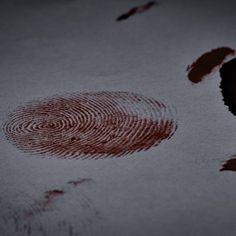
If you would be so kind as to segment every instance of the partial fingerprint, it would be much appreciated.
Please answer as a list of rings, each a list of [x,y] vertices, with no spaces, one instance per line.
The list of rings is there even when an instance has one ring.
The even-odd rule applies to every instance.
[[[127,92],[98,92],[78,93],[67,95],[54,97],[38,101],[33,101],[22,107],[18,108],[9,115],[7,122],[3,125],[3,129],[8,140],[17,147],[27,153],[49,155],[67,159],[72,158],[95,158],[121,156],[137,152],[146,150],[161,143],[162,141],[171,137],[177,128],[177,123],[172,108],[163,103],[147,97],[133,93]]]

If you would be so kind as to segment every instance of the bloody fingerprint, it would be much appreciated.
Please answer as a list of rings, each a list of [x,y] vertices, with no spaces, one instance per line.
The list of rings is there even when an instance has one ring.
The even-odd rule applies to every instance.
[[[133,93],[125,92],[90,92],[86,93],[78,93],[62,96],[57,96],[39,101],[33,101],[17,109],[9,115],[8,121],[4,124],[3,129],[6,135],[7,139],[17,147],[27,153],[49,155],[53,155],[62,158],[96,158],[112,156],[121,156],[145,150],[157,145],[162,141],[171,137],[175,131],[177,127],[176,121],[172,113],[172,109],[163,103],[147,97]]]
[[[223,63],[227,56],[235,54],[235,50],[232,49],[228,47],[222,47],[214,49],[213,50],[204,54],[196,60],[193,64],[188,66],[187,68],[188,76],[189,80],[194,83],[199,83],[217,67],[221,65]]]
[[[221,171],[236,171],[236,156],[232,156],[230,159],[225,162],[220,170]]]
[[[223,97],[224,104],[227,106],[228,106],[229,111],[233,113],[232,114],[236,115],[236,58],[235,58],[230,61],[224,64],[223,65],[220,70],[220,75],[222,79],[221,82],[220,86]]]
[[[129,11],[119,16],[116,20],[119,21],[125,20],[129,18],[131,16],[136,14],[145,12],[146,11],[152,7],[153,6],[157,4],[155,1],[151,1],[143,5],[136,7],[131,8]]]

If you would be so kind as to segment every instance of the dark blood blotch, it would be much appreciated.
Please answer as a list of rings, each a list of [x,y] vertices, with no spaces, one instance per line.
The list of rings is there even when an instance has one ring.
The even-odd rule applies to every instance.
[[[188,75],[189,80],[194,83],[199,83],[217,67],[221,65],[223,63],[227,56],[235,54],[235,50],[232,49],[228,47],[222,47],[214,49],[213,50],[204,54],[200,57],[191,65],[189,65],[187,69]]]
[[[233,113],[232,114],[236,115],[236,58],[235,58],[224,64],[223,65],[220,70],[221,81],[220,86],[223,97],[224,104],[227,106],[228,106],[229,111]]]
[[[220,170],[221,171],[236,171],[236,156],[233,156],[233,157],[225,162]]]

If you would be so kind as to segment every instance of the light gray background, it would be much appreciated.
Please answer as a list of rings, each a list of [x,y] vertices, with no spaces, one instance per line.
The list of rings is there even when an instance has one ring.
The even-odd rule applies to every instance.
[[[236,1],[209,1],[165,0],[145,13],[131,17],[127,21],[115,22],[116,17],[133,7],[146,2],[139,0],[71,0],[45,1],[16,0],[0,2],[0,118],[1,126],[10,111],[32,99],[73,92],[109,90],[133,91],[154,98],[164,100],[177,107],[178,129],[174,136],[157,147],[124,158],[97,160],[59,160],[54,157],[43,159],[39,156],[25,154],[10,144],[0,132],[0,236],[27,235],[15,231],[11,216],[26,209],[48,189],[61,188],[68,180],[80,178],[93,178],[93,183],[83,185],[57,201],[52,212],[36,217],[33,223],[31,235],[42,235],[37,229],[40,220],[48,235],[70,235],[69,229],[59,230],[55,222],[64,219],[79,233],[73,235],[131,236],[156,236],[183,235],[234,236],[236,232],[236,172],[218,172],[222,164],[230,155],[236,154],[236,118],[224,106],[219,88],[220,77],[217,72],[198,85],[193,85],[188,81],[185,67],[206,51],[221,46],[236,48],[236,36],[235,17]],[[78,222],[88,217],[89,227],[81,227]],[[88,199],[91,209],[86,208],[83,204],[84,198]]]

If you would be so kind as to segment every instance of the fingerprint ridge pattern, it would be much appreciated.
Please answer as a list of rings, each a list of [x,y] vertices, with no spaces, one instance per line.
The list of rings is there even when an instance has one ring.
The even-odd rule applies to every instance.
[[[11,113],[3,126],[3,130],[8,140],[18,148],[27,153],[36,154],[40,154],[46,156],[54,156],[64,159],[96,159],[108,157],[120,157],[137,152],[146,150],[161,143],[163,140],[171,138],[177,128],[177,123],[175,117],[173,108],[163,103],[141,95],[129,92],[113,91],[103,91],[99,92],[74,93],[61,96],[56,96],[42,100],[36,100],[28,103],[24,106],[19,107]]]

